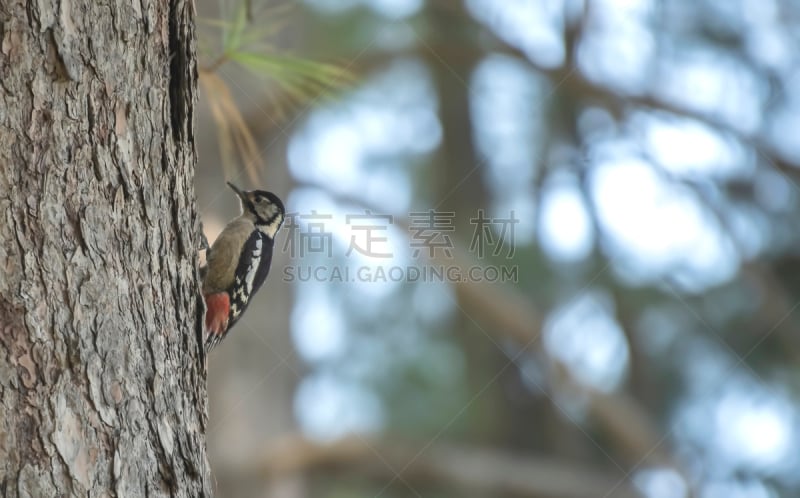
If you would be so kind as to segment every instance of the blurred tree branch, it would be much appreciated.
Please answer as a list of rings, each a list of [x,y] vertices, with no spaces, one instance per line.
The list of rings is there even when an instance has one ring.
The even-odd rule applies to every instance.
[[[789,176],[791,182],[800,177],[800,166],[777,153],[772,146],[756,135],[746,133],[727,120],[649,95],[624,94],[590,80],[572,66],[549,67],[536,63],[518,49],[498,39],[489,30],[484,31],[491,41],[483,47],[475,45],[453,44],[451,40],[443,41],[435,40],[414,46],[413,53],[424,56],[432,66],[445,64],[451,68],[469,68],[482,57],[492,53],[501,53],[515,58],[524,62],[540,74],[560,84],[560,92],[586,102],[595,102],[607,109],[614,117],[623,118],[631,109],[639,108],[651,111],[660,111],[679,117],[701,122],[734,139],[743,145],[757,152],[761,159],[776,170]],[[351,69],[357,74],[366,74],[384,65],[387,61],[384,53],[363,55]],[[260,113],[251,113],[246,120],[255,131],[267,124],[268,129],[274,126],[265,122]],[[276,94],[264,100],[263,107],[267,107],[277,101],[292,100],[291,94]],[[578,34],[571,32],[571,43],[575,43]],[[461,16],[460,20],[472,19]]]
[[[486,493],[492,496],[585,498],[608,492],[616,488],[607,498],[632,498],[640,496],[626,484],[618,485],[620,479],[602,470],[540,456],[512,454],[496,450],[439,443],[432,444],[420,453],[417,445],[387,439],[375,440],[357,436],[350,436],[328,443],[318,443],[297,435],[288,435],[268,447],[263,455],[250,458],[247,464],[220,469],[231,476],[241,475],[245,477],[256,475],[273,479],[300,472],[334,472],[340,477],[342,473],[361,475],[380,482],[394,480],[400,471],[404,482],[413,487],[434,484],[456,485],[462,488]]]
[[[726,134],[755,151],[776,170],[795,177],[800,176],[800,166],[778,155],[771,146],[758,137],[744,132],[730,122],[710,114],[704,113],[649,95],[635,95],[619,93],[610,88],[591,81],[573,67],[565,66],[554,68],[546,67],[536,63],[519,50],[495,38],[492,50],[512,56],[525,62],[538,72],[546,76],[553,81],[563,82],[562,91],[565,93],[588,102],[597,101],[616,117],[621,119],[632,107],[663,112],[704,123],[722,133]],[[441,46],[442,51],[447,50]]]
[[[551,383],[563,388],[567,392],[572,392],[588,398],[591,418],[604,429],[615,443],[633,463],[645,458],[653,463],[668,464],[671,460],[666,451],[655,448],[660,445],[662,437],[659,430],[644,407],[636,400],[622,393],[602,393],[576,383],[563,368],[557,368],[555,374],[551,373]],[[455,285],[462,311],[470,309],[470,315],[485,325],[487,332],[513,340],[522,346],[540,340],[542,322],[540,313],[533,304],[509,286],[479,282],[461,282]],[[456,264],[465,269],[477,263],[464,261],[464,255],[456,256]]]
[[[679,470],[662,444],[663,436],[647,410],[634,398],[622,393],[601,393],[585,386],[580,386],[561,368],[556,368],[556,373],[551,372],[550,384],[582,397],[589,401],[588,412],[592,420],[605,431],[608,436],[632,464],[637,465],[642,463],[668,465]],[[521,347],[540,342],[543,319],[538,307],[511,285],[466,280],[454,283],[460,310],[482,325],[485,332],[499,339],[509,339]],[[470,259],[465,253],[454,248],[451,260],[439,253],[430,261],[435,265],[458,266],[465,275],[470,267],[478,266],[478,262]],[[298,182],[294,187],[318,188],[324,190],[339,202],[363,207],[373,212],[382,212],[377,206],[368,205],[361,198],[329,192],[326,186],[307,182]],[[402,215],[394,214],[393,224],[409,232],[408,223]]]

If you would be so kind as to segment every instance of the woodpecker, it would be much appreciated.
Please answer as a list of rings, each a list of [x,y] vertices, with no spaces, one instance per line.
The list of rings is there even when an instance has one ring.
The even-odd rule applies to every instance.
[[[267,277],[271,263],[275,235],[284,221],[285,211],[282,201],[274,194],[263,190],[243,191],[228,181],[227,185],[240,197],[241,214],[229,222],[207,252],[207,264],[204,270],[203,293],[206,305],[205,326],[205,349],[207,354],[222,340],[244,312],[249,302]]]

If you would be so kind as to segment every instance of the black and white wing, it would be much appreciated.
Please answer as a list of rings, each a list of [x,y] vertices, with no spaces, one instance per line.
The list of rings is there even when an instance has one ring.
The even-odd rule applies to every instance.
[[[247,307],[251,298],[259,289],[267,277],[271,263],[273,247],[273,241],[256,229],[244,244],[235,275],[234,281],[229,290],[231,304],[228,328],[232,327]]]

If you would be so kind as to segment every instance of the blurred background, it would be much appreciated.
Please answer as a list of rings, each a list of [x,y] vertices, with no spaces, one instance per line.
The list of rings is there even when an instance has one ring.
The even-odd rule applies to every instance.
[[[239,206],[224,182],[276,191],[292,214],[277,239],[271,275],[235,331],[209,358],[209,445],[217,495],[223,497],[317,498],[396,497],[535,497],[760,498],[800,496],[800,250],[800,2],[787,0],[310,0],[275,3],[198,0],[201,54],[197,191],[205,229],[211,241]]]

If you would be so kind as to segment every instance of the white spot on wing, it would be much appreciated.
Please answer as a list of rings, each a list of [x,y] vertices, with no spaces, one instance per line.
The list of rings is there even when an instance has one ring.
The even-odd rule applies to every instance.
[[[259,268],[261,258],[263,242],[262,237],[257,237],[254,243],[254,247],[251,254],[250,262],[244,276],[236,276],[231,307],[231,312],[232,318],[236,319],[241,313],[253,291],[254,280]]]
[[[247,296],[252,295],[253,283],[259,266],[262,249],[262,241],[261,237],[257,237],[255,243],[255,249],[253,250],[251,262],[245,277],[246,281]]]

